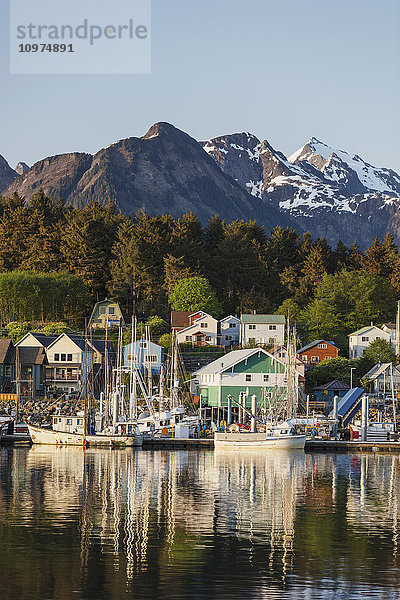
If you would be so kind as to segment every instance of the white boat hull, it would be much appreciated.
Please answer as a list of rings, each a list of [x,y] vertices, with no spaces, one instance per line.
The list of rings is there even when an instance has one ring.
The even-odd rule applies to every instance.
[[[109,447],[113,445],[122,445],[128,447],[141,446],[143,440],[142,436],[136,435],[131,436],[117,435],[106,435],[102,434],[92,435],[87,435],[75,433],[62,432],[31,425],[28,425],[29,431],[31,437],[32,443],[46,445],[58,445],[81,446],[87,445],[96,446]]]
[[[265,436],[265,434],[237,433],[215,433],[214,443],[216,448],[252,449],[268,449],[279,450],[304,449],[306,439],[306,435],[291,435]]]

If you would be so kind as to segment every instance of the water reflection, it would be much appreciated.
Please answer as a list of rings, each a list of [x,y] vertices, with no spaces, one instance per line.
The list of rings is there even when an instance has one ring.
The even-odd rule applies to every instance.
[[[116,598],[322,598],[396,598],[400,585],[398,551],[400,472],[400,457],[387,455],[335,455],[292,453],[195,452],[191,451],[168,452],[87,450],[69,448],[34,447],[30,449],[1,449],[0,454],[0,580],[4,600],[23,598]]]

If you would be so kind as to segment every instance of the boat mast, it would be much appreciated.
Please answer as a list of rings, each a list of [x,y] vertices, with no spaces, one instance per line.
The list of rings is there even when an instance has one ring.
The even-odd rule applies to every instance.
[[[19,346],[17,346],[16,349],[16,408],[15,423],[19,422],[18,421],[19,412],[20,398],[20,363],[19,350]]]
[[[104,381],[104,386],[105,408],[105,424],[108,424],[109,420],[109,367],[108,344],[108,305],[106,308],[105,326],[106,324],[105,343],[105,358]]]

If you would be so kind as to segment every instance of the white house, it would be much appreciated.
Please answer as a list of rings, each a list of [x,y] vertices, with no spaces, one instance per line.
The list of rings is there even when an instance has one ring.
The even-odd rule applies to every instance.
[[[220,343],[222,346],[229,347],[234,346],[239,344],[240,340],[241,323],[240,319],[234,316],[230,315],[220,320],[219,324],[220,326]]]
[[[386,323],[382,325],[382,330],[390,335],[392,347],[396,350],[397,348],[397,333],[396,324],[390,323]]]
[[[85,381],[85,375],[91,373],[94,364],[98,359],[98,352],[87,342],[80,336],[63,333],[59,336],[46,348],[46,352],[48,364],[46,371],[46,382],[49,387],[56,388],[68,392],[78,392],[81,386]]]
[[[252,343],[263,345],[268,345],[272,344],[281,345],[284,343],[285,333],[285,316],[283,315],[255,314],[242,314],[240,319],[242,324],[241,329],[241,343],[243,346],[247,344]]]
[[[203,313],[203,315],[196,319],[192,324],[176,333],[178,343],[189,342],[196,346],[217,345],[218,341],[218,320],[206,313]]]
[[[380,338],[390,343],[391,341],[391,337],[390,333],[384,331],[372,324],[349,334],[349,359],[361,357],[364,351],[369,345],[373,341]]]

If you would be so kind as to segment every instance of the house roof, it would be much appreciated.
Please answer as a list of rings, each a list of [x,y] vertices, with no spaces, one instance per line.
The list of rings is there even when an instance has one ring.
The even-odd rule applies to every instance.
[[[230,352],[207,365],[195,372],[196,375],[200,374],[213,374],[226,371],[244,360],[259,352],[271,357],[271,355],[262,348],[254,348],[250,349],[236,350]],[[283,365],[284,363],[278,359],[272,357]]]
[[[334,380],[330,382],[316,387],[315,386],[314,390],[349,390],[350,386],[346,383],[343,382],[339,380]]]
[[[384,327],[385,327],[391,330],[396,330],[396,324],[392,323],[385,323],[381,326]]]
[[[240,322],[240,319],[237,317],[233,315],[230,315],[220,320],[220,322],[223,322],[230,319],[234,319]]]
[[[45,351],[43,347],[18,347],[18,358],[21,364],[26,364],[28,365],[35,364],[39,365],[47,363]]]
[[[329,344],[336,348],[338,348],[337,347],[334,342],[321,339],[320,340],[316,340],[304,346],[298,350],[297,349],[297,354],[299,354],[308,350],[312,348],[316,345],[320,343],[324,343]]]
[[[150,342],[144,338],[142,338],[137,340],[134,343],[134,347],[136,344],[136,346],[141,342],[145,342],[150,345],[150,348],[155,348],[159,349],[160,348],[162,349],[163,347],[156,343],[151,341]],[[124,348],[130,348],[132,344],[130,343],[124,345]]]
[[[35,338],[42,346],[46,348],[54,342],[59,336],[53,335],[49,335],[41,333],[31,332],[29,332],[23,336],[16,344],[17,347],[23,340],[24,340],[29,336],[31,336]]]
[[[174,328],[179,328],[177,327],[183,328],[187,327],[189,323],[189,316],[194,313],[192,312],[194,311],[172,311],[171,314],[171,327]]]
[[[117,306],[118,306],[123,323],[125,323],[124,317],[123,316],[122,311],[118,302],[114,300],[110,300],[106,298],[106,299],[96,302],[93,308],[91,315],[89,319],[89,324],[93,320],[96,309],[101,305],[105,304],[108,305],[113,304]],[[119,318],[119,315],[107,315],[111,318],[113,316]]]
[[[391,366],[392,363],[388,362],[390,363],[378,363],[371,368],[366,374],[366,378],[367,377],[372,380],[377,378],[378,377]],[[399,371],[398,367],[393,366],[394,370]]]
[[[9,339],[0,339],[0,364],[4,364],[7,360],[7,358],[9,362],[12,362],[13,354],[13,345],[11,340]]]
[[[72,341],[78,346],[80,350],[85,351],[85,347],[86,349],[90,348],[90,344],[85,342],[85,338],[77,334],[63,333],[58,336],[53,341],[49,346],[49,348],[55,343],[63,337],[67,337],[68,338]]]
[[[380,329],[380,328],[374,325],[369,325],[371,326],[366,326],[347,335],[350,336],[361,335],[372,329]],[[386,333],[382,331],[384,330],[381,330],[384,335]]]
[[[106,345],[106,341],[102,339],[101,340],[97,339],[89,340],[89,344],[93,346],[97,351],[103,355],[105,354]],[[107,350],[109,354],[113,353],[113,349],[112,342],[108,340],[107,343]]]
[[[240,320],[245,324],[265,324],[263,323],[272,324],[285,324],[285,315],[263,314],[241,314]]]

